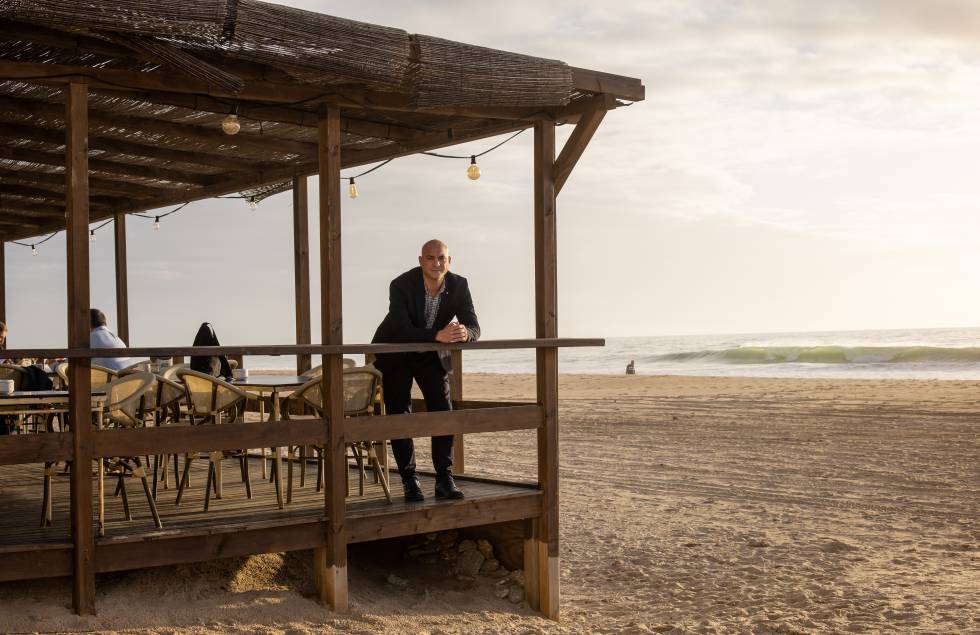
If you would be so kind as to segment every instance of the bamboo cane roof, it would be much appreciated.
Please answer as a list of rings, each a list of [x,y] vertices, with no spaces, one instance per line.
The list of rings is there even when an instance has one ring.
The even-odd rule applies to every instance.
[[[89,85],[90,218],[94,220],[249,189],[259,197],[282,189],[281,183],[316,172],[318,111],[327,104],[340,107],[342,114],[342,165],[352,167],[529,127],[536,120],[574,121],[591,107],[612,108],[645,97],[640,80],[571,67],[564,62],[480,47],[253,0],[112,0],[0,0],[0,234],[7,240],[21,239],[64,228],[65,81],[83,81]],[[242,130],[233,136],[222,133],[221,122],[229,113],[238,113]]]

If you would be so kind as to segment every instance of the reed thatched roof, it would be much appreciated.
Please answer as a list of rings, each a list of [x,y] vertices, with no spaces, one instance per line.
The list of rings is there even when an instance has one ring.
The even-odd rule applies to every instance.
[[[541,118],[572,121],[590,107],[609,108],[644,97],[639,80],[570,67],[562,62],[480,47],[252,0],[112,0],[0,0],[0,232],[7,241],[36,235],[64,227],[64,83],[70,79],[90,84],[90,200],[92,220],[272,184],[316,172],[317,112],[325,103],[341,107],[343,116],[342,162],[346,168],[524,128]],[[221,120],[237,112],[243,129],[232,137],[221,131]]]

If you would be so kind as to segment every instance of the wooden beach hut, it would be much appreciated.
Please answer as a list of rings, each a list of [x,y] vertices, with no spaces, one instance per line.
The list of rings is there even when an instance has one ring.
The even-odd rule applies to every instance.
[[[4,313],[3,243],[31,243],[52,231],[67,231],[68,347],[7,351],[6,357],[69,358],[71,420],[85,422],[91,409],[90,360],[107,352],[89,348],[89,223],[114,218],[118,331],[128,341],[126,215],[247,190],[259,196],[292,188],[294,201],[296,344],[200,348],[177,346],[113,351],[129,356],[242,355],[298,355],[302,371],[312,354],[323,354],[324,419],[209,426],[165,426],[115,431],[74,425],[70,431],[0,436],[0,581],[72,575],[74,610],[83,615],[96,612],[96,573],[266,552],[314,549],[317,584],[322,601],[338,611],[347,607],[347,544],[506,521],[525,522],[525,565],[529,603],[547,616],[558,619],[558,475],[557,348],[601,344],[603,340],[558,338],[556,288],[556,198],[607,111],[645,97],[641,81],[536,58],[250,0],[153,1],[0,0],[0,320]],[[344,343],[341,315],[341,170],[528,128],[534,131],[534,195],[536,338],[455,345],[419,344],[379,345]],[[70,462],[77,468],[102,457],[279,446],[320,443],[327,447],[325,489],[279,509],[255,502],[218,513],[164,517],[165,529],[122,522],[100,537],[94,527],[93,472],[73,468],[63,510],[52,527],[37,527],[40,487],[33,488],[45,462]],[[352,426],[342,415],[342,358],[343,354],[452,349],[458,366],[463,349],[535,348],[537,363],[537,401],[528,404],[466,402],[456,379],[456,411],[378,418]],[[467,499],[412,505],[346,497],[346,441],[536,429],[538,466],[533,486],[465,476]],[[322,342],[311,344],[306,177],[318,177]],[[572,135],[556,157],[555,126],[574,124]]]

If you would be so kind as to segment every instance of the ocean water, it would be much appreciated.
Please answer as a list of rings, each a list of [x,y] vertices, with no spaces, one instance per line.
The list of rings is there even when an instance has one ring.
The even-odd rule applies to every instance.
[[[560,349],[559,372],[573,374],[623,374],[628,361],[634,360],[637,374],[652,375],[859,378],[980,379],[980,328],[816,332],[607,338],[605,347]],[[464,371],[469,372],[508,373],[534,373],[535,361],[534,350],[500,350],[496,351],[467,351],[464,355]],[[245,365],[252,368],[295,368],[293,357],[249,357]],[[360,362],[362,356],[352,356]]]

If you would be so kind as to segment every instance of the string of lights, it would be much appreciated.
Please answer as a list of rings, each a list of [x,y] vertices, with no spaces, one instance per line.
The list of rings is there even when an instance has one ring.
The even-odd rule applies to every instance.
[[[523,128],[507,138],[484,151],[470,155],[451,155],[432,152],[425,152],[419,153],[429,156],[448,159],[471,159],[467,171],[467,177],[472,180],[480,179],[480,169],[476,162],[476,157],[481,157],[499,148],[523,133]],[[348,196],[353,199],[359,196],[356,180],[377,170],[392,162],[395,158],[390,158],[352,176],[341,176],[341,182],[348,180]],[[130,215],[149,220],[153,219],[153,230],[158,231],[161,225],[160,220],[184,209],[192,201],[188,201],[167,212],[152,215],[136,212]],[[19,241],[9,241],[13,244],[31,248],[33,257],[38,255],[37,247],[51,240],[58,232],[54,232],[44,238],[33,243],[27,243]],[[214,197],[221,199],[245,199],[249,208],[253,210],[257,208],[258,202],[256,195],[237,194]],[[90,229],[89,240],[96,241],[96,232],[115,220],[109,219]],[[240,125],[232,131],[235,126],[230,125],[226,128],[227,117],[222,123],[222,129],[228,134],[236,134],[240,129]],[[234,111],[229,117],[236,117]]]

